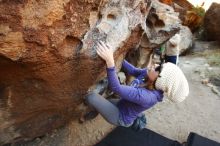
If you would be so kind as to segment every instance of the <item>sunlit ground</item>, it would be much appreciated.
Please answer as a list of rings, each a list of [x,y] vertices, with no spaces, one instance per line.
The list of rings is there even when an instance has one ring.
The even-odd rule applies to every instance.
[[[187,0],[195,6],[201,6],[203,2],[205,2],[203,7],[204,7],[206,11],[210,6],[212,2],[215,2],[220,3],[220,0]]]

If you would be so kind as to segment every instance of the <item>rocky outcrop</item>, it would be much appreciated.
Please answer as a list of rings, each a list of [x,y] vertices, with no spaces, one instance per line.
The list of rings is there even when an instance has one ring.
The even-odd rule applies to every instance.
[[[160,2],[166,4],[166,5],[170,5],[170,7],[173,3],[173,0],[159,0]]]
[[[192,32],[195,32],[202,24],[203,20],[203,16],[199,16],[195,11],[191,10],[192,11],[186,11],[186,13],[184,15],[183,21],[183,25],[188,26]]]
[[[184,25],[190,28],[191,31],[194,32],[202,25],[203,17],[204,16],[202,16],[197,12],[202,10],[206,11],[201,7],[194,7],[191,3],[186,0],[173,0],[173,6],[176,12],[179,12],[179,17],[181,20],[183,25]]]
[[[95,90],[99,92],[104,89],[98,86],[105,77],[105,64],[103,60],[97,56],[95,49],[96,42],[100,40],[107,42],[114,47],[115,53],[116,66],[119,71],[123,58],[141,44],[140,40],[146,42],[141,46],[146,50],[151,50],[167,40],[179,30],[181,25],[176,12],[169,6],[162,4],[155,0],[150,1],[136,0],[132,1],[126,0],[93,1],[71,0],[21,0],[15,1],[11,0],[3,1],[0,1],[0,144],[24,140],[28,140],[44,134],[73,120],[78,120],[86,108],[83,104],[83,98],[89,90]],[[146,53],[145,57],[149,54]]]
[[[160,2],[171,6],[174,6],[175,9],[175,7],[179,8],[180,7],[185,10],[190,10],[194,7],[189,1],[185,0],[159,0]]]
[[[207,11],[205,15],[204,22],[204,26],[207,40],[212,41],[216,40],[216,41],[220,42],[220,26],[219,28],[220,24],[220,4],[216,3],[213,3]]]
[[[193,35],[191,31],[188,27],[184,26],[181,26],[180,29],[179,33],[181,40],[179,46],[180,54],[184,52],[191,47],[192,47],[193,37]]]
[[[181,21],[178,17],[178,13],[175,13],[172,7],[169,6],[161,3],[153,3],[151,11],[147,18],[146,23],[146,27],[147,25],[145,32],[142,37],[140,41],[140,45],[136,52],[132,52],[130,53],[135,53],[140,55],[132,55],[134,56],[138,56],[135,64],[139,67],[146,67],[148,63],[152,49],[157,48],[162,44],[168,40],[167,38],[169,38],[179,31],[182,25],[180,25]],[[179,24],[178,28],[174,25]],[[172,27],[173,29],[171,31],[170,26],[174,26]]]
[[[189,1],[185,0],[173,0],[173,2],[180,6],[184,9],[186,10],[190,10],[194,7]]]

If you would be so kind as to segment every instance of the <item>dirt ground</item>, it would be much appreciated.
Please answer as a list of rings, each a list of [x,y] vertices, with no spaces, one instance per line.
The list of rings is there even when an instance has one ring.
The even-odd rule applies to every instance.
[[[209,77],[209,73],[220,73],[220,68],[210,66],[206,58],[196,55],[186,55],[188,56],[181,57],[179,66],[181,67],[185,74],[188,80],[190,88],[190,94],[184,102],[177,104],[172,103],[168,101],[165,97],[163,102],[158,104],[146,112],[147,119],[148,121],[147,128],[159,133],[166,137],[182,142],[186,141],[187,137],[190,132],[195,132],[201,135],[220,142],[220,95],[213,92],[213,88],[211,84],[202,84],[202,81],[207,79]],[[66,126],[57,130],[52,133],[45,136],[41,138],[37,138],[34,140],[25,144],[22,144],[22,146],[92,146],[104,137],[107,133],[111,131],[114,127],[109,124],[99,115],[97,118],[84,124],[80,124],[76,122],[73,122]],[[72,127],[77,127],[76,129]]]

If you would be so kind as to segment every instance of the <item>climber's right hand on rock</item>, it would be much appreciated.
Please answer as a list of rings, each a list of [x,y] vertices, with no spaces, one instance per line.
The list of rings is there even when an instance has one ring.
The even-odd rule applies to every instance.
[[[104,43],[104,42],[101,41],[97,43],[97,47],[96,50],[98,55],[104,60],[105,60],[108,68],[113,67],[115,66],[114,61],[113,54],[113,50],[111,46]]]

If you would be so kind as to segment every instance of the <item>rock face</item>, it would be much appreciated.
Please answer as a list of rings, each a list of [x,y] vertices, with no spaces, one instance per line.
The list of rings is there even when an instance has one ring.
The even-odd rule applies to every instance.
[[[220,42],[220,26],[219,28],[220,24],[220,4],[216,3],[213,3],[207,11],[205,15],[204,22],[204,27],[206,32],[206,36],[209,41],[211,41],[215,40],[219,42]]]
[[[180,54],[187,50],[188,48],[192,47],[193,35],[189,28],[185,26],[181,26],[180,29],[179,33],[181,38],[180,44],[179,46]]]
[[[181,27],[181,25],[179,28],[173,27],[173,29],[170,29],[170,26],[175,25],[176,25],[176,23],[180,24],[181,22],[178,17],[178,13],[175,13],[172,7],[165,5],[161,3],[156,2],[152,4],[152,8],[150,13],[148,15],[146,22],[146,30],[142,37],[140,41],[140,46],[136,52],[136,53],[140,54],[137,56],[139,56],[137,60],[136,66],[141,67],[146,67],[146,64],[147,66],[149,60],[150,54],[154,48],[160,47],[161,44],[168,40],[167,38],[169,38],[179,31]],[[169,32],[171,33],[166,33]],[[135,56],[137,55],[132,55]]]
[[[85,109],[83,105],[83,98],[89,90],[96,90],[97,86],[105,76],[105,62],[98,57],[95,50],[95,45],[98,39],[111,44],[115,51],[115,58],[116,66],[119,70],[123,59],[128,52],[132,52],[144,39],[144,50],[151,50],[167,40],[179,30],[181,25],[176,12],[170,7],[155,0],[150,1],[136,0],[132,1],[128,0],[108,0],[104,1],[98,0],[94,1],[70,0],[16,0],[2,0],[0,3],[0,144],[32,139],[32,138],[43,135],[48,132],[67,123],[72,120],[78,120]]]
[[[184,13],[183,24],[183,25],[187,26],[192,30],[190,31],[194,32],[201,26],[203,21],[203,17],[198,15],[196,12],[192,11],[186,11],[186,13]]]
[[[173,3],[173,1],[171,0],[159,0],[160,2],[165,4],[168,5],[172,5]]]
[[[173,0],[174,4],[173,6],[176,12],[179,12],[180,15],[179,16],[182,21],[182,24],[190,28],[191,31],[194,32],[202,25],[203,20],[203,16],[201,16],[194,10],[195,8],[191,3],[186,0]]]
[[[190,10],[194,7],[193,6],[189,1],[185,0],[173,0],[173,2],[177,4],[186,10]]]

